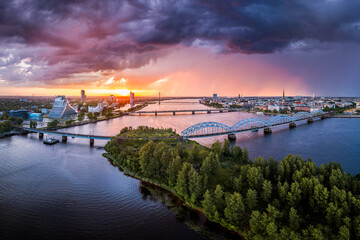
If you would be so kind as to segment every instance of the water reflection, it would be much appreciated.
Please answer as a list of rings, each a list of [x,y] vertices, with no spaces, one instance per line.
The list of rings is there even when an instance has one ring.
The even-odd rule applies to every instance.
[[[196,210],[190,208],[184,205],[181,200],[169,192],[150,184],[141,181],[139,188],[143,198],[146,201],[160,202],[164,205],[170,210],[176,214],[176,218],[178,222],[184,223],[190,228],[194,230],[209,239],[244,239],[243,237],[236,233],[227,230],[215,223],[208,221],[202,213]]]

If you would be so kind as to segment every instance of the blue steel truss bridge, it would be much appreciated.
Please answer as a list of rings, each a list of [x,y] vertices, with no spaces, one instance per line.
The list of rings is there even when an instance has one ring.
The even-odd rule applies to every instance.
[[[250,131],[257,131],[263,128],[265,134],[272,132],[271,127],[288,124],[290,128],[295,127],[297,121],[307,120],[310,124],[314,118],[319,118],[324,119],[326,115],[323,111],[317,111],[312,113],[306,112],[299,112],[292,116],[286,115],[278,115],[271,118],[267,120],[256,118],[250,118],[244,119],[236,123],[232,126],[217,122],[205,122],[199,123],[189,127],[181,132],[181,136],[185,139],[207,137],[224,135],[228,135],[229,139],[232,140],[236,139],[235,133],[245,132]]]

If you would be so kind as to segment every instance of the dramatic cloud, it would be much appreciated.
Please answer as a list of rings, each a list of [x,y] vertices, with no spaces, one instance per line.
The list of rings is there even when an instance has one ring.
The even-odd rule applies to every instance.
[[[317,0],[313,1],[295,0],[244,0],[240,1],[230,0],[225,1],[211,0],[123,0],[15,0],[13,1],[0,1],[0,84],[28,86],[64,85],[77,82],[83,84],[107,79],[125,69],[134,69],[157,61],[158,58],[166,56],[178,45],[184,45],[189,47],[210,49],[213,54],[270,54],[279,52],[308,51],[322,50],[326,44],[360,43],[360,0]],[[161,81],[153,83],[161,86]]]

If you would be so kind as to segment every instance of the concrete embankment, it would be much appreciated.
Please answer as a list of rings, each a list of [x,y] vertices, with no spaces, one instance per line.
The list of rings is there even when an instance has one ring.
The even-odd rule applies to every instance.
[[[360,118],[360,115],[331,115],[328,117],[333,118]]]

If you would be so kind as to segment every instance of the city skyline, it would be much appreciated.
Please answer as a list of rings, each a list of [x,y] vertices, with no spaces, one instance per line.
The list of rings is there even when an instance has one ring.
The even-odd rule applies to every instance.
[[[278,96],[285,87],[288,96],[309,95],[315,92],[319,96],[358,96],[360,70],[357,66],[360,62],[359,1],[326,0],[313,2],[296,1],[285,3],[281,1],[228,1],[224,2],[188,1],[101,1],[47,1],[35,0],[26,2],[1,2],[0,7],[0,27],[0,95],[78,95],[79,89],[86,89],[88,96],[103,96],[107,95],[128,96],[131,90],[138,96],[156,96],[160,90],[164,96],[209,96],[216,92],[221,96],[236,96],[240,92],[248,96]]]

